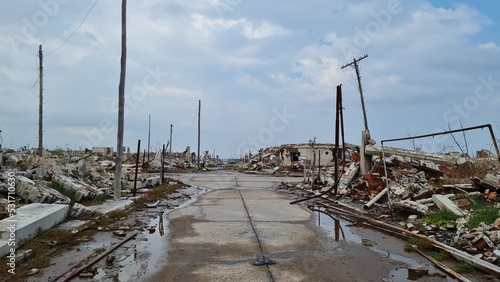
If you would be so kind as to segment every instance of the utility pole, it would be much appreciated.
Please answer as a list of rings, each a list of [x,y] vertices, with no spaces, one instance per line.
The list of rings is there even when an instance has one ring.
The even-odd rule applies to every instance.
[[[119,90],[118,121],[117,144],[117,148],[115,166],[116,167],[115,176],[114,199],[118,201],[121,197],[121,179],[122,165],[123,147],[124,125],[124,115],[125,93],[126,62],[126,52],[127,54],[126,45],[126,8],[127,2],[126,0],[122,0],[122,20],[121,25],[122,25],[121,48],[121,66],[119,86]]]
[[[359,69],[358,62],[368,57],[369,56],[365,54],[365,55],[357,59],[353,59],[351,63],[341,66],[341,70],[349,66],[354,66],[356,72],[358,83],[358,87],[360,95],[364,121],[365,130],[362,133],[362,137],[360,149],[360,170],[361,174],[365,174],[369,172],[371,167],[371,162],[370,157],[365,155],[365,146],[368,144],[371,137],[369,131],[367,119],[365,106],[360,74]]]
[[[150,147],[150,138],[151,122],[151,115],[149,115],[149,119],[148,134],[148,142],[147,151],[148,161],[149,163]]]
[[[198,118],[198,138],[197,155],[197,169],[199,172],[200,168],[200,141],[201,123],[200,125],[201,119],[201,100],[199,100]]]
[[[38,53],[39,59],[39,127],[38,146],[38,154],[41,158],[43,151],[43,58],[42,45],[39,45],[39,55]]]
[[[171,170],[172,167],[172,130],[173,126],[174,125],[170,124],[170,136],[169,145],[170,143],[169,152],[169,166]]]
[[[353,62],[349,63],[340,67],[343,69],[349,66],[354,66],[356,72],[358,84],[358,87],[360,95],[362,108],[364,120],[365,130],[369,132],[367,119],[365,106],[363,92],[361,83],[361,79],[359,69],[358,62],[368,57],[369,56],[365,54],[365,55],[357,59],[353,59]]]

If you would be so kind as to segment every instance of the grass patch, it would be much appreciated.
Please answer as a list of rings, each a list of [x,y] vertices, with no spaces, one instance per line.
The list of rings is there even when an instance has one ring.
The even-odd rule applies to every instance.
[[[74,246],[75,237],[69,230],[55,229],[51,229],[41,233],[35,238],[29,241],[18,250],[18,252],[31,249],[33,251],[33,255],[27,262],[16,265],[16,279],[10,281],[19,281],[23,280],[24,275],[29,270],[33,268],[43,269],[51,264],[51,258],[63,250]],[[3,273],[7,273],[6,262],[5,258],[1,260],[0,271]]]
[[[472,274],[476,272],[476,268],[468,263],[462,262],[456,266],[455,271],[459,273],[467,273]]]
[[[152,188],[147,192],[143,196],[136,200],[135,204],[142,207],[145,203],[164,199],[167,199],[169,194],[174,192],[185,187],[185,184],[181,183],[178,183],[174,185],[168,185],[169,182],[174,181],[170,179],[167,179],[163,185],[160,185],[156,187]]]
[[[482,222],[488,225],[494,223],[499,216],[499,212],[497,208],[493,207],[484,207],[484,206],[480,208],[469,218],[468,225],[470,229],[478,227],[481,222]]]
[[[427,240],[420,238],[411,238],[406,244],[405,242],[404,250],[408,252],[413,252],[416,250],[411,246],[414,245],[418,248],[418,249],[423,251],[432,249],[432,247],[431,243]]]
[[[62,183],[55,181],[51,181],[47,186],[57,191],[71,199],[70,205],[73,206],[77,201],[76,191],[68,188]]]
[[[432,224],[432,225],[445,227],[451,225],[455,225],[456,220],[460,217],[449,210],[445,209],[435,213],[426,215],[423,219],[423,222],[428,224]]]
[[[433,258],[438,261],[447,261],[451,259],[447,252],[438,251],[440,252],[431,252],[430,255]]]
[[[97,229],[99,227],[114,229],[117,229],[119,225],[119,221],[128,218],[129,210],[116,210],[108,213],[107,214],[98,216],[93,222],[94,223],[91,228],[93,229]]]
[[[63,148],[57,147],[55,149],[48,151],[54,156],[62,157],[64,155],[65,151]]]

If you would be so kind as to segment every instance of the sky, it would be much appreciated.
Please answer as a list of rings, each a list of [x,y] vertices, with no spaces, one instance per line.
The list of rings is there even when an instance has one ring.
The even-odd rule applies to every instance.
[[[155,150],[168,142],[172,123],[172,150],[183,152],[188,145],[196,153],[198,104],[201,99],[201,149],[225,158],[238,157],[243,153],[281,144],[306,143],[315,138],[317,143],[334,143],[336,87],[342,84],[345,142],[359,145],[364,124],[355,70],[352,66],[342,67],[365,55],[359,65],[369,131],[378,145],[381,140],[419,135],[486,124],[491,124],[500,139],[500,1],[408,1],[254,0],[144,0],[127,2],[127,56],[124,145],[134,152],[140,139],[142,149],[147,149],[149,121],[151,115],[150,149]],[[39,44],[43,49],[43,144],[46,149],[67,148],[117,147],[118,91],[121,49],[121,1],[18,0],[2,2],[0,12],[0,126],[3,148],[19,149],[24,146],[35,149],[38,145],[39,73]],[[388,146],[416,148],[435,152],[468,151],[470,155],[483,148],[493,150],[493,142],[487,129],[458,134],[408,141],[387,143]]]

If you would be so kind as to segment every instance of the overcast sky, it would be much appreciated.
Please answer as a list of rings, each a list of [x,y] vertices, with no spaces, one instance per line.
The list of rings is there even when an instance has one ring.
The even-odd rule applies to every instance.
[[[127,55],[125,145],[135,152],[138,138],[146,148],[148,136],[148,116],[151,115],[151,147],[168,142],[170,124],[173,124],[173,151],[182,151],[188,146],[196,152],[198,99],[202,101],[201,151],[207,150],[223,157],[238,157],[240,152],[289,143],[306,143],[314,137],[320,143],[334,143],[335,91],[337,85],[342,84],[346,142],[359,144],[364,126],[355,70],[351,67],[340,69],[355,58],[368,54],[359,64],[370,132],[379,145],[381,140],[423,134],[464,127],[491,123],[500,139],[500,1],[354,1],[310,0],[306,1],[220,0],[145,0],[128,2],[127,25]],[[3,148],[38,147],[38,48],[42,43],[44,58],[44,147],[51,149],[102,146],[116,147],[118,86],[120,69],[121,1],[16,0],[2,2],[0,12],[0,124]],[[471,154],[482,148],[493,149],[487,129],[466,133]],[[419,139],[416,144],[438,152],[444,146],[449,151],[459,151],[450,138]],[[409,141],[387,144],[403,147],[413,146]],[[463,135],[457,134],[454,138],[463,143]]]

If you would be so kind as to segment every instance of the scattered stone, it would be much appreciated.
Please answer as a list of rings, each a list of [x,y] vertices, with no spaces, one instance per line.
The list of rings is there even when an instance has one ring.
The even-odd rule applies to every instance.
[[[416,280],[416,278],[420,278],[424,276],[428,275],[429,271],[428,269],[422,266],[412,266],[407,268],[408,270],[408,276],[410,280]]]
[[[40,270],[36,268],[33,268],[29,270],[26,275],[29,276],[34,275],[38,273],[39,273]]]
[[[75,203],[71,209],[71,216],[75,218],[86,217],[90,216],[93,214],[93,210],[81,204],[77,203]]]

